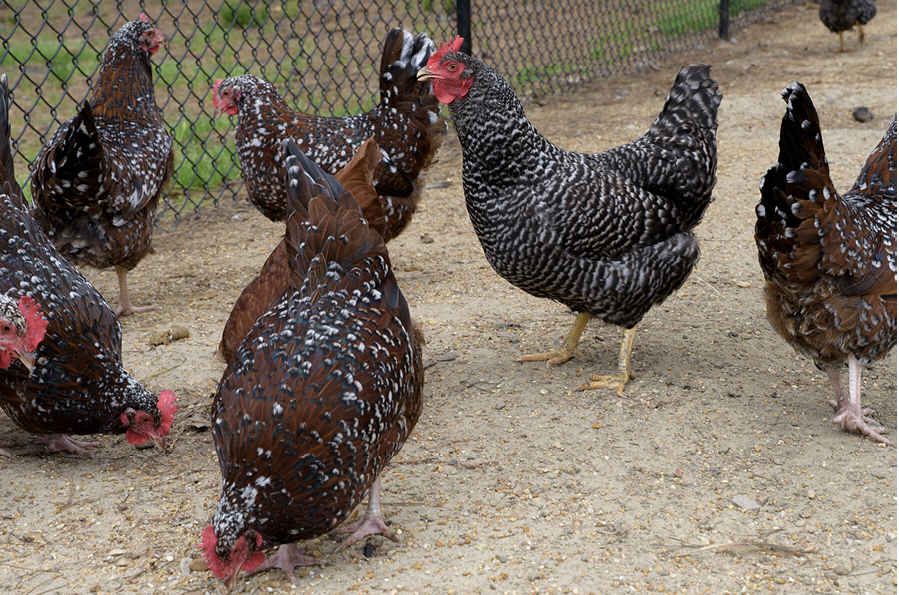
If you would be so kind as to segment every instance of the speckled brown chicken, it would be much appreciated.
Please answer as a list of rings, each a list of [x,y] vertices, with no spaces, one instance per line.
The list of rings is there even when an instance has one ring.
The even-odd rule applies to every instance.
[[[8,94],[7,80],[4,74],[0,81],[0,255],[0,335],[5,332],[3,321],[22,326],[22,334],[30,339],[9,364],[0,347],[0,406],[19,428],[42,436],[50,451],[67,450],[86,457],[94,456],[88,448],[99,443],[73,441],[67,434],[124,434],[131,444],[140,444],[151,439],[162,449],[177,408],[172,391],[163,391],[158,398],[143,387],[126,372],[121,361],[122,337],[118,318],[96,289],[56,250],[28,211],[15,178],[9,145]],[[7,314],[10,304],[18,304],[23,315],[18,323]]]
[[[800,353],[814,361],[828,375],[837,399],[829,402],[838,414],[833,420],[845,430],[859,432],[883,443],[891,443],[881,435],[885,429],[872,418],[873,410],[861,408],[861,368],[886,357],[896,345],[897,254],[896,249],[896,120],[895,115],[884,137],[867,160],[851,190],[840,196],[830,177],[817,113],[804,85],[793,83],[781,93],[788,106],[782,122],[778,163],[768,170],[761,183],[755,237],[766,285],[767,316],[775,331]],[[841,368],[849,362],[849,400],[845,396],[840,379]]]
[[[381,149],[383,158],[374,175],[375,184],[387,222],[384,238],[388,240],[399,234],[412,218],[420,195],[420,175],[430,164],[440,144],[446,127],[439,113],[439,104],[431,92],[430,83],[416,80],[416,72],[426,63],[434,48],[433,42],[423,33],[417,36],[396,27],[386,37],[380,68],[380,103],[372,110],[363,114],[340,117],[321,117],[292,111],[272,84],[255,76],[244,75],[216,81],[213,92],[216,117],[223,112],[237,116],[235,141],[250,200],[265,216],[274,221],[284,220],[286,213],[286,191],[284,185],[282,140],[291,139],[317,164],[332,175],[344,167],[367,139],[373,137]]]
[[[111,38],[103,59],[92,96],[76,116],[61,125],[36,160],[31,180],[34,215],[58,250],[73,262],[101,268],[115,267],[121,287],[117,314],[122,316],[155,308],[155,306],[135,307],[130,301],[126,275],[151,251],[156,209],[161,193],[172,174],[174,157],[172,141],[155,100],[150,59],[165,39],[143,13],[140,18],[127,23]]]
[[[290,286],[271,308],[261,315],[229,361],[213,403],[213,437],[223,478],[221,495],[210,525],[204,530],[200,546],[211,571],[231,587],[242,569],[248,572],[279,566],[292,581],[294,566],[323,562],[305,555],[295,543],[336,529],[369,493],[369,507],[362,520],[342,530],[352,534],[337,548],[342,550],[367,535],[380,533],[395,540],[380,514],[379,479],[382,469],[403,445],[421,414],[423,374],[420,343],[405,299],[397,285],[383,238],[368,225],[352,195],[291,144],[285,148],[289,206],[286,248],[290,265]],[[278,553],[265,562],[261,548],[282,544]]]
[[[290,270],[286,239],[282,239],[265,262],[259,274],[242,292],[238,298],[225,325],[216,358],[224,363],[228,361],[260,315],[269,310],[275,301],[280,299],[289,286]],[[382,158],[374,139],[368,139],[346,167],[339,171],[335,177],[338,183],[354,197],[370,227],[383,234],[386,230],[386,223],[379,199],[373,187],[372,174]]]

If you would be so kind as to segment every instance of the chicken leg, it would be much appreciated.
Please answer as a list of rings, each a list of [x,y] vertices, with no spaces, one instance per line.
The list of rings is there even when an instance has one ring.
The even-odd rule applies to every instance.
[[[115,310],[117,315],[122,316],[127,316],[135,313],[139,313],[149,311],[158,310],[158,306],[149,306],[139,307],[133,306],[130,300],[127,285],[127,270],[120,266],[115,266],[115,270],[119,280],[120,294],[119,303]]]
[[[840,42],[840,52],[845,52],[846,50],[844,43],[843,35],[843,31],[839,31],[838,34]]]
[[[863,45],[865,40],[864,28],[862,24],[859,22],[857,24],[859,31],[859,37],[858,35],[860,45]]]
[[[830,368],[827,372],[838,399],[828,401],[837,414],[833,422],[839,424],[844,431],[860,433],[874,440],[892,445],[890,441],[880,434],[887,429],[873,419],[874,410],[861,407],[860,387],[861,379],[861,366],[856,358],[850,353],[849,358],[849,387],[850,397],[847,401],[840,382],[840,368]]]
[[[337,553],[353,545],[366,536],[379,534],[393,541],[399,541],[393,531],[388,528],[383,518],[380,506],[380,474],[373,483],[369,492],[369,503],[364,518],[348,526],[336,528],[332,533],[352,533],[335,548],[333,553]]]
[[[595,375],[591,376],[591,382],[579,386],[577,390],[591,390],[614,387],[618,396],[623,396],[624,389],[634,375],[631,369],[631,358],[636,332],[636,326],[629,329],[624,329],[619,356],[619,373],[616,375]]]
[[[519,357],[519,362],[532,361],[546,361],[547,367],[564,363],[569,360],[577,354],[576,348],[580,338],[586,326],[592,315],[585,312],[581,312],[577,316],[561,349],[544,353],[530,354]]]
[[[327,559],[307,555],[305,549],[301,546],[295,543],[285,544],[280,546],[276,554],[269,557],[250,574],[255,574],[276,567],[282,570],[287,580],[294,584],[297,582],[294,573],[295,567],[312,566],[324,566],[328,564]]]
[[[13,441],[0,441],[0,456],[12,458],[17,458],[11,451],[6,450],[6,448],[10,448],[16,446],[16,443]]]
[[[95,448],[101,446],[101,442],[89,442],[77,441],[63,434],[51,435],[53,436],[41,437],[35,440],[35,443],[41,444],[45,444],[49,452],[70,452],[86,458],[94,458],[94,453],[86,448]]]

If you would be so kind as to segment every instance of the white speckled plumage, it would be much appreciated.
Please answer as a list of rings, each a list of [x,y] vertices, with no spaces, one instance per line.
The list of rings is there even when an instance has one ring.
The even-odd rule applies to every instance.
[[[154,25],[147,20],[137,19],[127,23],[111,38],[102,62],[91,99],[83,105],[78,114],[60,126],[37,158],[31,180],[34,215],[58,250],[70,260],[100,268],[115,266],[130,271],[151,250],[156,208],[161,193],[173,172],[174,155],[172,139],[164,125],[162,115],[156,103],[146,35],[159,35]]]
[[[439,114],[439,105],[431,92],[429,83],[416,81],[415,75],[434,50],[433,42],[424,34],[415,35],[398,28],[392,30],[385,41],[381,64],[381,101],[375,108],[363,114],[339,117],[321,117],[292,111],[272,84],[255,76],[245,75],[229,78],[218,84],[215,93],[228,93],[237,108],[236,144],[250,200],[268,218],[279,222],[286,217],[286,192],[284,186],[282,140],[293,139],[305,154],[330,174],[334,174],[348,163],[363,143],[373,135],[383,152],[384,160],[375,173],[375,184],[388,220],[387,241],[398,235],[411,219],[420,193],[418,176],[429,165],[440,143],[445,124]]]
[[[836,393],[835,405],[842,427],[885,442],[869,415],[862,416],[860,393],[860,368],[886,357],[896,346],[897,307],[896,302],[897,277],[896,116],[864,165],[852,189],[840,196],[830,177],[817,113],[805,86],[795,82],[781,93],[788,106],[782,121],[778,161],[761,180],[755,235],[761,267],[766,279],[767,316],[776,332],[800,353],[809,358],[828,373]],[[843,399],[839,372],[848,360],[850,367],[850,400]],[[855,417],[844,421],[843,413]]]
[[[30,372],[19,363],[0,371],[0,405],[16,424],[26,431],[39,434],[68,434],[123,433],[127,430],[120,417],[128,409],[150,413],[157,426],[163,418],[157,407],[157,397],[146,390],[125,371],[121,362],[121,328],[117,317],[100,294],[54,247],[27,209],[15,180],[9,147],[8,93],[5,76],[0,93],[0,111],[2,135],[0,153],[4,175],[0,179],[0,294],[14,297],[31,296],[48,322],[46,333],[35,353],[35,366]]]
[[[223,477],[222,494],[212,520],[216,555],[225,562],[242,535],[262,535],[263,547],[316,537],[336,527],[363,499],[384,466],[402,446],[420,415],[422,382],[421,353],[405,299],[396,284],[383,238],[365,222],[353,197],[294,147],[287,160],[291,216],[287,219],[287,249],[292,264],[290,288],[257,321],[229,361],[213,405],[213,435]]]

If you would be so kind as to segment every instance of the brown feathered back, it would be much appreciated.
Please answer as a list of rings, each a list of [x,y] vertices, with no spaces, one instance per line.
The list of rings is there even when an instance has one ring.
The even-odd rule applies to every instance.
[[[259,316],[269,309],[273,301],[279,299],[289,285],[290,262],[287,250],[286,240],[282,239],[263,265],[259,275],[241,292],[225,325],[216,358],[225,363],[229,361],[237,347],[255,323]],[[381,161],[380,149],[375,141],[370,138],[362,146],[347,166],[341,169],[334,178],[339,185],[355,199],[363,216],[378,233],[386,233],[386,223],[379,198],[372,183],[372,173]]]

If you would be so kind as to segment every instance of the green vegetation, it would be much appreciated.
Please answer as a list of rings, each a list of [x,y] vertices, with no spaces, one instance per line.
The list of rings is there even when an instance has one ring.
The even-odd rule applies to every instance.
[[[664,14],[654,24],[665,37],[672,37],[692,32],[704,31],[715,27],[720,19],[719,12],[720,0],[693,0],[686,2],[675,0],[665,0],[653,4],[652,12]],[[728,13],[732,17],[736,17],[742,12],[758,9],[767,5],[767,0],[730,0]]]
[[[591,58],[598,62],[606,64],[612,64],[618,59],[623,58],[629,55],[633,52],[635,37],[635,27],[633,22],[628,21],[624,23],[623,27],[606,31],[594,39],[591,44],[590,54]]]
[[[244,29],[248,27],[251,23],[258,27],[263,27],[268,20],[268,12],[263,8],[264,4],[260,1],[255,9],[245,1],[228,0],[223,6],[218,14],[220,26],[226,29],[236,26]]]

